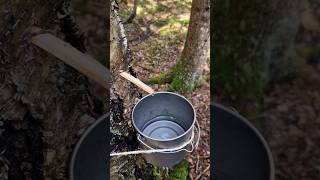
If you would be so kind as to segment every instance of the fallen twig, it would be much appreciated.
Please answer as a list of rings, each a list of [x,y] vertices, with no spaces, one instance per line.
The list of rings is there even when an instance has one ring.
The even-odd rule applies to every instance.
[[[206,173],[206,171],[208,171],[210,167],[210,165],[208,165],[205,170],[198,175],[195,180],[196,180],[200,179],[202,175]]]

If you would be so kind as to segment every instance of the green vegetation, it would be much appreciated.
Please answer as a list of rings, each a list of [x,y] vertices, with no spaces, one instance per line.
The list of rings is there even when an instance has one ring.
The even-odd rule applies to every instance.
[[[188,93],[192,92],[195,86],[195,85],[192,81],[192,75],[190,71],[190,70],[192,67],[191,66],[186,59],[182,57],[174,67],[173,66],[172,73],[172,82],[171,82],[169,90],[172,91],[174,91],[182,93]]]
[[[165,171],[165,170],[155,166],[152,166],[151,171],[152,171],[153,179],[156,180],[186,180],[188,175],[189,164],[187,160],[183,160],[178,164],[168,171]]]
[[[188,175],[189,164],[188,161],[184,160],[182,161],[171,170],[170,169],[168,180],[186,180]]]
[[[169,91],[173,91],[181,93],[188,93],[192,92],[197,84],[192,83],[191,80],[191,76],[190,71],[191,65],[183,58],[179,60],[179,61],[175,66],[166,72],[162,73],[158,76],[152,77],[144,81],[145,83],[150,84],[161,84],[170,83]]]
[[[152,174],[154,178],[154,180],[162,180],[162,176],[158,167],[154,166],[153,165],[151,171],[152,169]]]
[[[167,24],[163,23],[162,26],[158,31],[161,36],[179,36],[176,38],[181,38],[181,39],[185,38],[187,31],[186,32],[189,22],[189,17],[182,16],[184,17],[178,18],[173,17],[170,19],[165,21],[166,23]],[[184,29],[184,31],[181,31],[181,29]]]
[[[137,10],[136,22],[142,21],[147,23],[149,27],[152,31],[160,36],[161,41],[154,41],[154,43],[150,44],[147,50],[148,57],[146,57],[146,60],[152,62],[152,57],[160,56],[158,55],[163,49],[174,45],[176,48],[179,43],[182,47],[187,34],[188,25],[190,20],[191,0],[181,1],[175,0],[174,2],[164,1],[140,0]],[[188,64],[185,60],[180,60],[179,63],[167,72],[164,72],[157,76],[149,79],[143,80],[149,84],[159,84],[170,83],[170,91],[186,92],[190,92],[194,89],[194,85],[188,81],[184,75],[188,68]],[[122,12],[121,16],[124,20],[131,14],[130,11],[131,8],[122,8],[127,10]],[[134,48],[132,48],[133,52],[136,52]],[[152,20],[156,17],[156,21]],[[152,28],[152,26],[157,28]],[[128,1],[125,2],[128,4]]]
[[[144,81],[148,84],[163,84],[172,82],[173,76],[172,72],[170,71],[162,73],[158,76],[152,77]]]

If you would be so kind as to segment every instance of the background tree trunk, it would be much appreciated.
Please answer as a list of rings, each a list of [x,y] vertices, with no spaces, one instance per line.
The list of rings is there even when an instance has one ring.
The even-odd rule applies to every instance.
[[[189,26],[186,40],[185,45],[178,64],[174,67],[173,72],[173,78],[171,84],[171,89],[181,92],[191,92],[198,83],[203,71],[204,64],[208,58],[210,38],[210,33],[209,29],[210,21],[210,0],[203,0],[199,1],[197,0],[193,0],[192,3],[190,22]]]
[[[0,1],[0,14],[1,18],[0,25],[0,153],[0,165],[1,178],[14,180],[27,179],[33,180],[42,179],[55,179],[60,180],[67,179],[67,168],[74,145],[86,127],[92,123],[101,115],[107,111],[107,106],[104,102],[107,94],[81,74],[46,52],[35,47],[29,42],[32,35],[32,27],[37,26],[67,41],[81,51],[85,52],[84,39],[70,12],[70,0],[64,0],[55,1],[41,0],[9,1]]]
[[[254,0],[236,1],[237,0],[225,1],[218,0],[214,2],[212,17],[213,20],[212,29],[213,36],[212,61],[214,68],[211,72],[215,86],[215,92],[225,99],[233,102],[233,105],[240,109],[245,109],[242,102],[251,102],[253,103],[244,103],[250,107],[257,98],[261,97],[267,84],[273,81],[289,77],[293,75],[299,71],[298,64],[301,63],[297,57],[293,45],[298,29],[301,15],[305,7],[306,1],[294,0],[287,1],[275,0],[262,2]]]

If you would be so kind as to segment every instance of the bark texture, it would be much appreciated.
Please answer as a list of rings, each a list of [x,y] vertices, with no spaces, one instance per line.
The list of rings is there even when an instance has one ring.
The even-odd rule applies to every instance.
[[[209,29],[210,25],[210,0],[193,0],[192,5],[190,21],[186,40],[182,54],[178,63],[175,67],[173,71],[173,79],[171,83],[172,89],[181,92],[188,92],[192,91],[199,81],[203,71],[203,67],[208,57],[210,41],[210,33]]]
[[[132,68],[133,61],[128,43],[125,29],[121,20],[118,14],[118,6],[116,1],[112,1],[111,12],[111,18],[110,16],[111,26],[110,38],[111,44],[110,54],[111,60],[110,65],[110,69],[112,77],[112,86],[110,91],[111,100],[110,104],[111,108],[111,114],[110,118],[111,126],[110,125],[112,139],[110,143],[112,152],[121,152],[134,150],[138,150],[138,141],[136,138],[136,132],[133,127],[131,120],[131,114],[134,106],[142,96],[141,92],[146,93],[136,88],[133,84],[123,78],[119,74],[119,70],[124,70],[135,76],[135,73]],[[155,167],[147,163],[141,155],[127,155],[129,156],[112,157],[110,163],[110,177],[115,180],[154,179],[167,176],[168,169]]]
[[[0,179],[28,179],[32,180],[43,179],[53,179],[62,180],[67,179],[67,168],[74,145],[87,126],[94,122],[98,117],[107,111],[105,100],[107,95],[106,91],[97,91],[97,86],[93,85],[82,75],[56,58],[31,44],[30,39],[32,35],[32,27],[36,26],[65,40],[80,50],[85,51],[82,36],[70,12],[70,2],[66,0],[53,1],[45,0],[36,0],[14,1],[0,1],[1,14],[0,29],[0,135],[0,165],[0,173],[4,169]]]
[[[212,73],[212,79],[215,86],[215,91],[223,97],[232,101],[234,105],[242,102],[255,101],[257,97],[262,96],[264,89],[269,82],[289,77],[295,73],[298,69],[299,60],[296,56],[293,44],[298,30],[301,15],[306,5],[307,0],[285,0],[287,1],[278,0],[266,1],[262,2],[255,0],[250,0],[238,1],[234,0],[228,1],[216,0],[214,3],[212,16],[213,22],[212,26],[213,40],[212,56],[211,60],[215,70]]]
[[[110,22],[111,26],[110,39],[111,45],[110,54],[110,69],[112,77],[112,85],[110,91],[110,104],[111,108],[110,121],[111,141],[110,143],[112,152],[120,152],[134,150],[138,149],[138,145],[133,126],[131,123],[131,111],[134,105],[141,97],[141,95],[134,86],[128,81],[119,76],[119,71],[124,70],[134,75],[136,75],[131,68],[132,60],[124,28],[121,20],[118,14],[118,6],[116,1],[112,1],[111,5]],[[112,157],[110,163],[110,178],[115,180],[136,179],[136,177],[144,178],[143,167],[147,166],[146,165],[143,159],[138,155],[130,155],[128,156]]]

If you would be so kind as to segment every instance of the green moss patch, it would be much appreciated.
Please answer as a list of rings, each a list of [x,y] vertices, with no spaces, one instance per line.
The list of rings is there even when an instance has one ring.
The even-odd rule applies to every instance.
[[[184,160],[182,161],[171,170],[170,169],[168,180],[186,180],[188,175],[189,164],[188,161]]]

